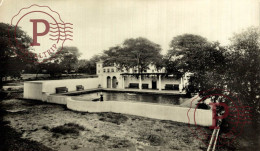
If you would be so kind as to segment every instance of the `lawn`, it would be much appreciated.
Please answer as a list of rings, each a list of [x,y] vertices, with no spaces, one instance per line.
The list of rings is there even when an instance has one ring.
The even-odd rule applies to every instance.
[[[12,128],[14,128],[17,133],[21,134],[21,138],[24,139],[39,143],[54,150],[61,150],[65,147],[75,150],[82,148],[93,148],[111,150],[117,149],[122,150],[132,148],[143,150],[150,147],[150,150],[156,149],[157,150],[205,150],[207,146],[203,144],[200,140],[195,139],[192,135],[188,125],[175,122],[158,120],[135,116],[112,113],[83,113],[71,111],[67,109],[63,106],[51,104],[41,103],[37,101],[17,99],[9,99],[1,102],[3,107],[7,112],[3,118],[4,122]]]

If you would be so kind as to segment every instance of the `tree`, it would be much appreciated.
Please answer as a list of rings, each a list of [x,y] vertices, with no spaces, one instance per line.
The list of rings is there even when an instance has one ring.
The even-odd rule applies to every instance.
[[[183,73],[188,72],[192,72],[194,75],[191,82],[193,86],[197,87],[199,91],[206,90],[213,88],[221,88],[224,84],[223,78],[223,74],[227,68],[226,63],[226,59],[223,53],[227,50],[223,47],[221,47],[219,43],[215,42],[216,43],[209,42],[204,38],[197,35],[185,34],[173,38],[170,44],[170,49],[167,54],[165,58],[166,58],[166,70],[169,72],[179,72]]]
[[[229,65],[229,70],[226,71],[228,76],[227,80],[228,88],[239,95],[241,100],[247,105],[254,108],[254,112],[260,113],[260,56],[260,32],[258,28],[254,28],[252,27],[241,33],[234,35],[231,39],[232,43],[230,47],[230,51],[226,54],[228,59]]]
[[[64,71],[64,66],[63,68],[62,64],[60,64],[55,61],[56,62],[47,62],[43,64],[40,65],[43,66],[46,70],[47,68],[47,73],[49,73],[52,78],[55,77],[60,77]]]
[[[56,66],[55,64],[56,68],[58,64],[60,66],[59,68],[63,69],[64,72],[66,69],[69,74],[72,70],[77,70],[77,68],[78,58],[79,58],[81,54],[79,52],[78,48],[74,47],[70,47],[66,46],[68,47],[63,47],[61,51],[61,48],[59,48],[59,52],[56,55],[52,56],[51,62],[57,64]]]
[[[3,82],[3,78],[6,77],[19,78],[21,75],[22,70],[23,70],[25,65],[31,62],[33,62],[37,60],[34,56],[34,55],[30,50],[30,46],[31,38],[23,31],[18,26],[15,31],[15,27],[8,24],[2,23],[0,23],[0,50],[1,48],[0,55],[0,88],[2,88]]]
[[[132,68],[137,68],[139,73],[141,73],[145,70],[148,69],[149,64],[155,65],[159,65],[157,66],[158,68],[161,61],[162,63],[162,55],[160,54],[161,50],[160,46],[159,45],[152,42],[145,38],[140,37],[135,39],[134,38],[128,39],[123,42],[122,46],[111,47],[110,49],[104,52],[105,56],[105,63],[110,64],[116,63],[121,69],[123,68],[127,69]]]
[[[192,67],[193,69],[196,65],[196,63],[192,61],[193,62],[189,61],[192,59],[190,57],[194,56],[195,58],[193,59],[198,59],[193,55],[195,55],[199,52],[206,46],[204,45],[209,45],[209,43],[205,38],[198,35],[186,34],[182,35],[181,35],[174,37],[170,44],[170,49],[166,55],[165,58],[168,62],[169,63],[175,63],[178,67],[180,69],[184,72],[189,72],[189,70],[193,70]],[[171,71],[171,70],[175,71],[177,69],[170,69],[172,68],[170,67],[175,68],[175,66],[168,66],[167,70]]]
[[[80,61],[79,59],[78,66],[78,72],[81,73],[88,73],[89,71],[89,66],[88,68],[89,60],[85,59],[81,59]]]
[[[114,65],[114,63],[120,66],[120,68],[128,68],[128,63],[125,62],[125,57],[126,55],[123,50],[122,52],[122,47],[118,46],[114,46],[116,47],[111,47],[107,50],[104,51],[102,57],[101,55],[101,60],[105,61],[104,62],[104,66],[109,66]]]
[[[101,56],[99,55],[94,55],[91,59],[87,60],[85,59],[79,60],[78,67],[78,72],[81,73],[96,74],[96,62],[100,61],[101,60]]]

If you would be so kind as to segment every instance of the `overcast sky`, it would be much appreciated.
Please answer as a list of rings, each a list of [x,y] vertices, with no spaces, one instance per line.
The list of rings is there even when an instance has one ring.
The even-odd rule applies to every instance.
[[[23,7],[27,7],[33,4],[43,5],[47,5],[51,8],[59,13],[64,22],[69,22],[73,24],[73,41],[66,41],[65,45],[78,47],[82,54],[81,58],[89,58],[96,54],[100,53],[110,47],[120,44],[127,38],[145,37],[161,46],[164,54],[169,48],[169,44],[173,37],[186,33],[197,34],[207,38],[210,41],[218,41],[224,45],[229,43],[229,38],[236,32],[240,32],[244,29],[251,26],[259,26],[259,0],[52,0],[4,0],[0,8],[0,22],[10,23],[12,17]]]

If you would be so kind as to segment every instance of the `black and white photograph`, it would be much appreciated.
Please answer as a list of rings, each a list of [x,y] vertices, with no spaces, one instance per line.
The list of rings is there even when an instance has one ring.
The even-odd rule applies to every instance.
[[[260,16],[260,0],[0,0],[0,151],[185,151],[255,151],[260,150]]]

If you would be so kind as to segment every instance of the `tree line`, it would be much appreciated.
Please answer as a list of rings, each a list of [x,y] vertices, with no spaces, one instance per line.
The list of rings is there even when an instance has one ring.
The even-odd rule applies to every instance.
[[[62,51],[57,55],[53,56],[52,60],[41,64],[25,62],[12,51],[10,47],[15,47],[15,42],[10,46],[8,43],[8,37],[7,30],[11,26],[0,22],[0,62],[1,66],[0,71],[0,85],[2,85],[2,79],[7,76],[16,77],[20,76],[22,70],[29,73],[48,73],[52,76],[57,76],[62,73],[81,73],[96,74],[96,62],[100,60],[104,60],[104,65],[108,66],[116,64],[119,69],[125,69],[136,68],[140,74],[148,69],[150,64],[155,65],[158,70],[164,67],[169,74],[181,75],[186,72],[190,72],[194,74],[190,82],[193,86],[188,89],[191,91],[201,91],[213,88],[225,88],[236,94],[248,105],[255,108],[254,111],[259,113],[260,107],[259,99],[260,89],[259,81],[260,79],[260,33],[258,28],[251,27],[240,33],[232,35],[229,46],[223,46],[218,42],[211,42],[199,35],[187,34],[179,35],[173,38],[170,43],[170,48],[165,55],[161,55],[161,46],[143,37],[126,39],[122,44],[114,46],[106,50],[104,50],[102,54],[93,56],[91,59],[79,59],[81,54],[76,47],[64,47]],[[17,37],[21,42],[29,53],[32,53],[28,44],[31,40],[21,29],[17,29]]]

